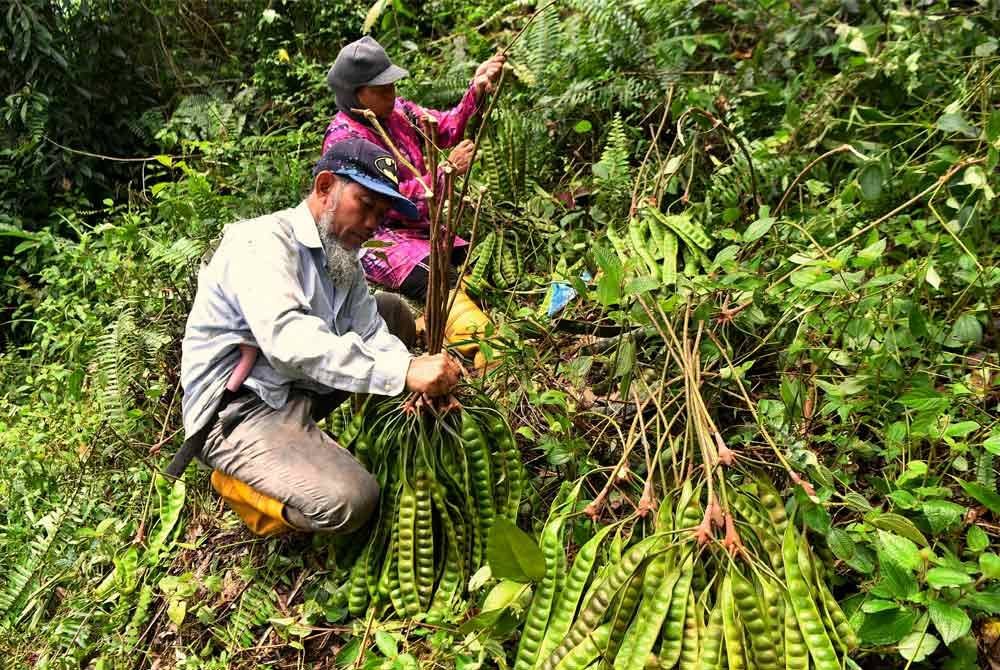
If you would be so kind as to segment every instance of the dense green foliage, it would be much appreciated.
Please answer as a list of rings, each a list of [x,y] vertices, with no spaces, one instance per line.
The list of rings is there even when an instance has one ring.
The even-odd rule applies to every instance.
[[[525,600],[520,589],[489,620],[462,626],[474,608],[435,628],[352,616],[345,603],[343,548],[328,538],[253,541],[211,493],[204,473],[191,467],[184,485],[152,477],[180,443],[179,345],[198,261],[227,222],[294,204],[301,197],[333,106],[324,75],[338,48],[367,25],[411,74],[400,92],[425,105],[443,107],[459,99],[476,64],[516,38],[498,106],[486,130],[472,193],[485,192],[479,225],[520,246],[524,271],[510,278],[519,291],[481,289],[499,325],[492,351],[514,350],[482,385],[509,414],[532,475],[521,517],[522,528],[540,530],[560,480],[587,477],[565,535],[573,552],[609,521],[630,524],[657,467],[669,468],[685,429],[640,424],[644,408],[682,396],[660,328],[671,322],[700,333],[701,394],[736,458],[762,470],[775,460],[769,443],[817,488],[810,498],[776,466],[766,471],[797,514],[861,643],[853,657],[860,666],[976,668],[998,654],[1000,504],[995,456],[1000,455],[1000,253],[1000,178],[1000,10],[990,2],[678,2],[631,0],[432,2],[65,2],[17,0],[0,13],[0,276],[0,658],[11,667],[292,667],[350,661],[365,646],[368,667],[515,662]],[[632,246],[613,248],[607,236],[627,238],[632,216],[646,203],[706,230],[709,250],[681,238],[673,282],[653,272],[667,254],[653,244],[652,264]],[[540,307],[553,279],[573,285],[579,294],[554,323]],[[476,576],[472,606],[481,606],[489,576]],[[616,536],[608,555],[618,559],[629,538]],[[641,305],[658,305],[670,319],[652,319]]]

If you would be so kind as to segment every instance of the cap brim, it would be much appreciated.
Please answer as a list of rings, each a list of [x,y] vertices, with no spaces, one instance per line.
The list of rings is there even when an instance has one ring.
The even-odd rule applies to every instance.
[[[391,209],[410,219],[415,219],[419,218],[419,212],[415,204],[396,190],[379,181],[364,175],[360,175],[346,170],[340,170],[335,173],[349,178],[370,190],[389,199]]]
[[[369,81],[359,85],[375,86],[389,84],[409,76],[409,72],[405,69],[391,63],[385,70]]]

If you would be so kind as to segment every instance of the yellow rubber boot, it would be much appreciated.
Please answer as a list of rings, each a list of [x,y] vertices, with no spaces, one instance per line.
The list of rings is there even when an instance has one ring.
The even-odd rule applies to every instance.
[[[261,536],[270,536],[294,530],[284,519],[283,514],[284,504],[257,491],[245,483],[215,469],[210,477],[212,486],[245,523],[254,534]]]
[[[475,303],[467,294],[463,287],[449,293],[449,302],[455,293],[454,302],[446,320],[444,335],[447,342],[455,346],[450,347],[464,356],[473,356],[479,348],[477,337],[484,337],[487,326],[491,323],[489,318]]]

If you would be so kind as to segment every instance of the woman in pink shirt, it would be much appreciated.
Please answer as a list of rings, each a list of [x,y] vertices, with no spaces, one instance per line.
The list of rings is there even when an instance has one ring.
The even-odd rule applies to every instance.
[[[427,109],[395,95],[395,82],[409,74],[406,70],[391,63],[383,48],[371,37],[367,36],[343,47],[328,74],[328,83],[335,94],[338,111],[327,128],[323,144],[323,152],[335,143],[349,137],[359,137],[388,149],[379,133],[356,109],[371,109],[396,147],[415,169],[416,174],[403,164],[398,165],[399,191],[415,203],[418,210],[418,218],[409,220],[393,211],[373,238],[387,245],[364,250],[360,259],[369,280],[421,302],[427,297],[427,260],[430,247],[428,209],[420,180],[431,186],[423,153],[423,138],[419,131],[421,118],[428,113],[437,120],[438,145],[442,148],[454,148],[449,155],[449,161],[460,175],[468,171],[473,148],[472,140],[462,140],[467,122],[482,106],[486,93],[492,90],[504,64],[505,57],[497,54],[479,66],[468,89],[456,107],[446,112]],[[455,245],[458,259],[462,257],[467,242],[456,236]]]

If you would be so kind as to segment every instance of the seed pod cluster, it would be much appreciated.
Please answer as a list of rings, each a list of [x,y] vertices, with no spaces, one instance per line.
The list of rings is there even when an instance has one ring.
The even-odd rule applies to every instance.
[[[605,526],[578,551],[560,587],[553,591],[565,552],[558,535],[570,533],[570,516],[551,516],[540,537],[547,573],[536,591],[523,626],[514,670],[581,670],[586,667],[613,667],[617,670],[643,670],[649,668],[778,670],[812,667],[823,670],[843,667],[845,656],[857,643],[846,617],[821,580],[809,546],[794,524],[785,522],[784,510],[770,510],[761,499],[781,500],[767,484],[757,488],[758,497],[736,489],[726,492],[737,514],[745,545],[735,555],[720,543],[702,544],[695,533],[704,515],[700,491],[687,483],[677,498],[664,498],[653,532],[642,539],[634,537],[639,528],[632,528],[633,543],[616,554],[607,539],[624,528]],[[694,579],[697,567],[706,569],[706,580]],[[777,548],[775,554],[766,554],[764,546]],[[783,526],[780,532],[774,518],[780,518]]]
[[[607,230],[607,237],[625,268],[632,268],[636,274],[650,276],[668,286],[676,282],[680,256],[683,252],[685,270],[686,274],[693,274],[699,265],[706,270],[710,268],[710,262],[705,252],[712,248],[712,240],[702,226],[687,214],[667,215],[655,208],[646,206],[630,220],[620,233],[612,223]]]
[[[513,230],[503,230],[488,233],[471,253],[469,267],[473,268],[466,280],[466,289],[474,295],[481,295],[488,285],[501,290],[512,289],[520,283],[523,272],[523,246],[519,235]]]
[[[378,403],[370,402],[352,416],[341,416],[330,422],[331,427],[342,427],[342,436],[349,439],[354,453],[376,477],[381,489],[380,508],[351,569],[345,589],[351,615],[362,616],[370,606],[384,616],[392,609],[398,617],[413,617],[426,612],[425,621],[443,620],[458,602],[469,579],[483,563],[487,537],[496,518],[516,519],[526,478],[521,455],[506,420],[484,397],[440,418],[420,411],[409,411],[404,401],[397,398]]]

